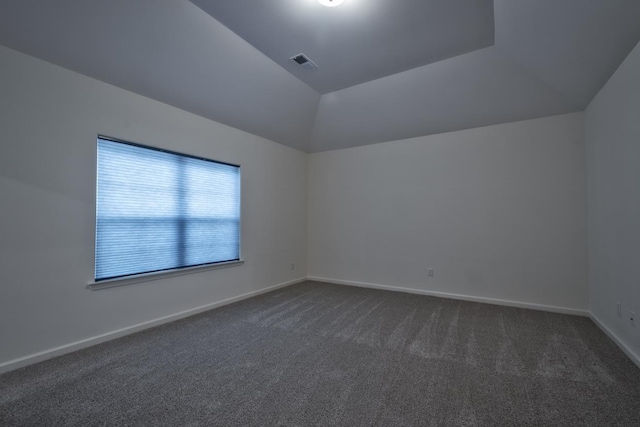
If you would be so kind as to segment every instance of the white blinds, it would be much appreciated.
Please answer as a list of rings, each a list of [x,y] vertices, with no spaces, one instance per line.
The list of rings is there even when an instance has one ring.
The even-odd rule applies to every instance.
[[[240,167],[115,141],[98,138],[97,209],[95,275],[96,281],[124,276],[235,260],[239,260],[240,232]]]

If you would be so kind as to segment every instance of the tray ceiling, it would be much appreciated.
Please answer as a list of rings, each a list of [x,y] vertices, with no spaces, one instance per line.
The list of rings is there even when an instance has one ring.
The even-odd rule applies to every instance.
[[[338,8],[324,8],[312,0],[100,0],[25,0],[0,2],[0,44],[100,80],[303,151],[323,151],[583,110],[640,39],[640,0],[585,1],[581,0],[347,0]],[[302,74],[287,58],[302,51],[320,66],[316,74]]]
[[[322,6],[316,0],[283,0],[275,1],[253,0],[193,0],[191,1],[247,41],[276,63],[322,94],[345,88],[493,45],[494,41],[493,0],[349,0],[339,7],[330,8]],[[314,71],[305,70],[289,59],[302,51],[319,67]]]

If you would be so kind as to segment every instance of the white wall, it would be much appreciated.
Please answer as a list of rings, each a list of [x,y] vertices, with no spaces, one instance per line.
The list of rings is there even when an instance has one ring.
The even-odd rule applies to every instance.
[[[582,310],[587,308],[587,274],[584,121],[583,112],[564,115],[309,155],[309,276],[341,281],[359,282]],[[426,276],[429,266],[435,269],[434,277]]]
[[[588,198],[589,266],[590,309],[598,321],[621,341],[622,345],[635,354],[636,363],[640,363],[640,319],[636,318],[635,328],[628,317],[632,309],[640,316],[640,43],[635,48],[587,108],[585,117],[586,123]],[[622,316],[618,317],[616,313],[616,302],[622,302]]]
[[[63,69],[0,46],[0,347],[0,364],[39,352],[295,279],[306,275],[306,221],[307,163],[306,154]],[[101,134],[199,156],[242,165],[242,250],[246,263],[242,266],[205,272],[98,291],[86,290],[85,285],[93,279],[95,216],[96,134]],[[290,269],[291,261],[297,264],[295,272]]]
[[[640,312],[640,196],[640,50],[638,45],[583,114],[578,113],[309,155],[97,81],[0,46],[0,334],[0,364],[33,354],[303,277],[307,275],[341,281],[367,283],[582,310],[589,308],[599,321],[633,353],[640,354],[640,328],[631,326],[629,311]],[[97,291],[84,289],[93,276],[95,201],[95,137],[100,134],[243,165],[243,254],[246,265]],[[585,173],[588,179],[589,289],[587,283]],[[623,318],[616,317],[615,302],[623,302]],[[434,267],[435,277],[427,277],[427,268]],[[587,143],[585,171],[584,125]]]

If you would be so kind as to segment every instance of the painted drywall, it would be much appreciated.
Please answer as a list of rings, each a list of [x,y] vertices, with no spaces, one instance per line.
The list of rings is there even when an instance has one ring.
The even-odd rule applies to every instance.
[[[309,202],[308,237],[309,276],[341,281],[398,287],[580,310],[587,309],[587,273],[584,122],[583,112],[563,115],[309,155]],[[434,277],[428,277],[428,268],[434,268]]]
[[[634,326],[630,319],[630,310],[640,315],[640,45],[637,45],[590,104],[585,114],[587,158],[589,261],[590,311],[624,346],[635,354],[636,360],[640,360],[640,320],[636,317]],[[622,303],[621,317],[617,315],[616,302]]]
[[[58,67],[0,46],[0,201],[0,364],[39,352],[241,295],[306,276],[307,160],[305,153],[197,116]],[[96,139],[98,134],[242,165],[242,250],[245,265],[95,291],[86,289],[94,274]]]
[[[188,0],[110,0],[106,1],[56,0],[55,2],[31,1],[0,2],[0,44],[46,61],[202,116],[301,150],[306,150],[316,113],[320,95],[219,22]]]
[[[521,120],[573,112],[580,110],[541,80],[535,77],[494,46],[421,67],[324,95],[320,100],[309,151],[318,152],[365,145]]]
[[[640,2],[635,0],[590,1],[578,0],[538,0],[532,1],[494,0],[495,22],[495,46],[530,73],[546,83],[565,99],[569,100],[581,110],[585,108],[606,82],[640,38],[640,26],[637,21],[640,14]]]

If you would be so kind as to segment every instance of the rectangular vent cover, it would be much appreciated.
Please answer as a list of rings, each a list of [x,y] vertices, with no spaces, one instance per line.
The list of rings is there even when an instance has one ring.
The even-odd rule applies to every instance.
[[[290,58],[292,60],[303,68],[309,70],[315,70],[318,68],[317,65],[306,56],[304,54],[300,53]]]

